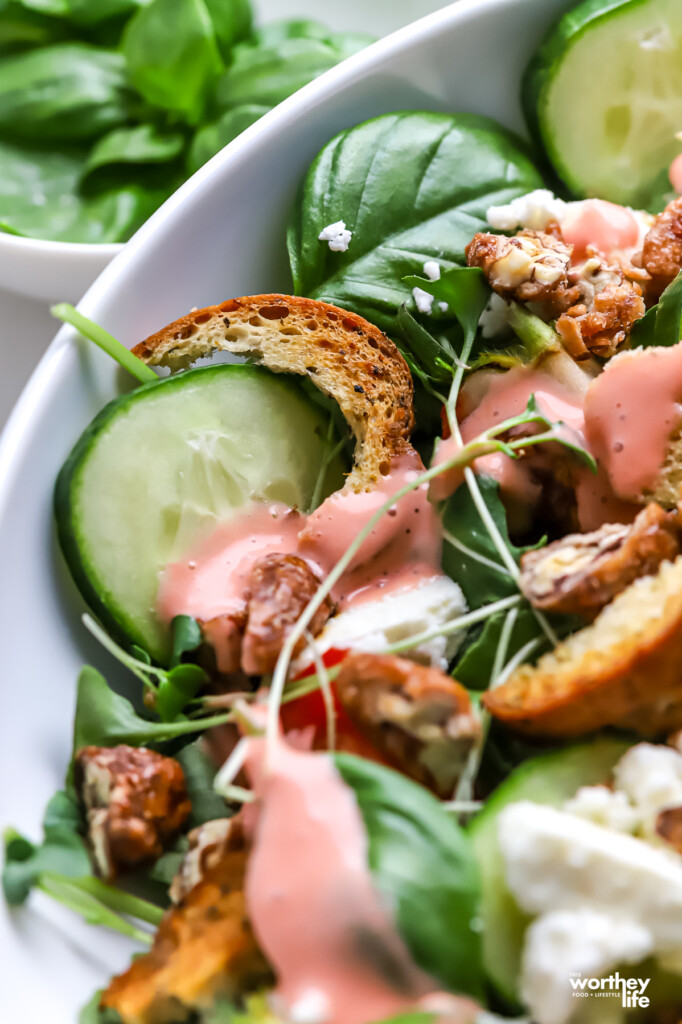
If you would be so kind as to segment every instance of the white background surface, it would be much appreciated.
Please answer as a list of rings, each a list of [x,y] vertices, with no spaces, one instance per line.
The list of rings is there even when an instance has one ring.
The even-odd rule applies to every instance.
[[[21,298],[0,289],[0,431],[25,383],[57,330],[57,325],[49,314],[47,304]],[[380,37],[443,6],[443,0],[261,0],[255,3],[259,21],[296,17],[320,20],[334,30],[362,31]]]

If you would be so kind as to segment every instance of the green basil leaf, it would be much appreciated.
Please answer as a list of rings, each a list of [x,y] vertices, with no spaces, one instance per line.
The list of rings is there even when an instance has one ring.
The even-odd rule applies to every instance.
[[[185,135],[178,131],[163,130],[152,124],[143,124],[132,127],[125,127],[116,129],[99,139],[91,151],[82,170],[81,181],[94,171],[106,166],[113,166],[125,164],[161,164],[175,161],[182,153],[185,146]]]
[[[253,36],[253,46],[276,47],[285,40],[299,38],[326,40],[329,36],[329,28],[321,22],[308,19],[287,19],[270,22],[257,28]]]
[[[125,122],[128,118],[129,96],[123,59],[120,54],[79,43],[64,43],[5,57],[0,64],[0,131],[16,139],[36,140],[43,144],[51,140],[60,143],[92,139]]]
[[[3,4],[0,0],[0,54],[6,54],[16,50],[27,49],[32,47],[45,46],[61,41],[67,36],[68,28],[57,19],[45,16],[33,10],[26,8],[22,3],[9,0]]]
[[[250,104],[243,104],[228,111],[216,120],[200,128],[197,132],[191,145],[188,157],[188,170],[192,174],[272,108],[266,105]]]
[[[427,790],[396,772],[382,766],[348,754],[335,754],[334,761],[343,780],[354,792],[367,831],[369,867],[375,884],[391,909],[399,931],[417,964],[449,990],[480,997],[483,987],[480,940],[475,924],[479,900],[479,885],[474,858],[466,835]]]
[[[372,42],[370,37],[354,37],[352,43],[344,36],[337,45],[335,36],[324,40],[315,38],[285,38],[273,46],[255,46],[246,44],[237,48],[231,65],[216,87],[215,101],[219,109],[223,110],[247,103],[269,106],[274,106],[347,57]]]
[[[633,346],[649,347],[654,346],[662,346],[666,347],[677,344],[682,337],[682,271],[662,294],[657,304],[650,308],[642,319],[635,323],[631,336]]]
[[[130,16],[136,11],[147,4],[151,0],[64,0],[63,6],[66,7],[65,15],[68,19],[81,26],[94,26],[110,19]],[[61,0],[46,0],[50,3],[58,6]],[[34,3],[44,3],[45,0],[30,0]]]
[[[543,182],[519,141],[491,120],[475,115],[410,111],[384,115],[340,133],[324,147],[309,170],[291,220],[288,245],[295,291],[354,310],[390,333],[396,330],[396,312],[402,303],[411,301],[411,290],[402,280],[409,274],[422,273],[424,261],[436,259],[457,265],[465,264],[464,248],[477,231],[484,229],[487,208],[539,187]],[[347,252],[333,252],[317,237],[326,226],[342,219],[353,233]]]
[[[50,871],[66,876],[79,877],[91,873],[91,864],[81,832],[83,826],[79,807],[75,796],[60,790],[52,798],[46,808],[43,823],[44,838],[42,844],[35,845],[11,829],[5,833],[5,859],[2,876],[2,882],[5,898],[10,906],[23,903],[43,872]]]
[[[138,228],[177,186],[177,178],[171,175],[166,184],[140,182],[109,184],[90,195],[84,195],[78,185],[85,157],[82,151],[65,152],[41,150],[27,145],[19,146],[0,141],[0,230],[22,236],[59,241],[98,243],[124,241]]]
[[[198,124],[203,116],[208,98],[223,67],[216,31],[205,0],[154,0],[149,5],[140,9],[129,22],[122,40],[122,49],[131,83],[148,102],[178,115],[191,124]]]
[[[460,267],[449,268],[438,280],[429,280],[410,274],[403,280],[410,288],[419,287],[430,294],[440,303],[444,303],[447,309],[444,313],[450,316],[454,315],[467,335],[475,333],[482,313],[486,306],[490,297],[491,291],[480,268]]]
[[[230,59],[232,47],[237,43],[247,37],[251,31],[252,27],[253,14],[249,0],[205,0],[219,47],[225,60]]]

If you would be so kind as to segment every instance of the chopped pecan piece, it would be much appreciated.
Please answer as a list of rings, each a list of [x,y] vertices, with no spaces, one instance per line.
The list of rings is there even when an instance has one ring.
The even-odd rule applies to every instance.
[[[248,615],[242,647],[242,669],[249,675],[259,675],[273,671],[283,644],[289,632],[319,587],[320,581],[308,563],[298,556],[271,554],[254,563],[248,586],[250,597],[248,604]],[[327,598],[310,623],[309,631],[313,636],[317,635],[333,612],[332,602]],[[294,653],[299,653],[305,643],[303,639]]]
[[[75,759],[77,784],[86,813],[89,841],[97,870],[102,878],[111,880],[122,871],[160,856],[165,846],[176,834],[187,818],[191,809],[182,769],[178,762],[148,749],[120,745],[110,748],[89,746],[78,751]]]
[[[125,973],[113,979],[101,998],[101,1006],[116,1010],[124,1024],[166,1024],[170,1021],[184,1021],[196,1011],[206,1010],[219,997],[230,999],[271,982],[271,971],[258,946],[248,919],[244,885],[248,851],[234,848],[205,869],[203,876],[163,917],[150,951],[136,959]]]
[[[680,552],[680,548],[675,515],[666,512],[653,502],[645,508],[631,525],[608,524],[591,533],[569,535],[541,549],[528,552],[522,558],[521,589],[533,606],[546,611],[578,615],[591,619],[637,578],[654,573],[663,561],[675,559]]]
[[[393,656],[353,652],[345,658],[334,684],[338,698],[345,712],[361,733],[367,737],[380,754],[397,768],[443,797],[451,795],[472,746],[480,736],[480,724],[473,711],[467,691],[457,682],[439,670]]]
[[[586,358],[591,354],[604,358],[614,355],[624,344],[634,325],[646,312],[639,284],[625,279],[622,271],[607,267],[610,277],[617,278],[601,288],[593,281],[576,281],[576,285],[580,290],[580,296],[576,304],[563,313],[556,322],[556,328],[568,352],[576,359]]]
[[[256,560],[252,566],[245,591],[245,608],[243,612],[222,615],[201,624],[204,639],[214,650],[218,672],[231,674],[241,670],[248,676],[262,675],[273,671],[284,642],[289,632],[318,588],[320,581],[308,562],[296,555],[273,553]],[[314,637],[320,632],[333,611],[332,601],[327,598],[310,623],[309,631]],[[298,645],[295,653],[299,653],[305,644],[304,640]]]
[[[546,303],[553,310],[563,310],[572,304],[573,295],[565,296],[569,289],[568,278],[572,248],[555,236],[542,232],[525,230],[512,237],[502,235],[477,233],[466,248],[467,263],[471,267],[480,267],[494,291],[507,300]]]
[[[644,239],[641,259],[643,268],[651,275],[651,281],[647,289],[647,301],[652,302],[657,301],[661,293],[674,279],[682,268],[682,197],[677,197],[655,219],[653,225]]]

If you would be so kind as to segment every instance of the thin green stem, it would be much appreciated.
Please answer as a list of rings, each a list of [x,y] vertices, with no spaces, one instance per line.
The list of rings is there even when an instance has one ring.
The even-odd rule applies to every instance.
[[[80,334],[95,344],[124,368],[142,384],[154,382],[160,380],[155,372],[121,343],[103,328],[83,315],[70,304],[66,303],[58,303],[51,308],[52,315],[63,322],[69,324],[78,330]]]
[[[508,597],[480,608],[475,611],[456,618],[433,630],[424,632],[404,639],[385,648],[382,653],[393,654],[402,651],[415,649],[422,644],[442,636],[449,636],[488,618],[495,613],[512,608],[517,609],[523,599],[521,595],[512,595]]]
[[[446,542],[460,552],[475,561],[507,577],[511,574],[503,565],[492,560],[470,548],[465,544],[444,528],[443,531],[443,536]]]
[[[155,691],[156,687],[149,677],[154,676],[161,681],[167,674],[164,670],[145,664],[132,656],[113,640],[99,624],[86,612],[82,617],[83,624],[105,649],[147,686]]]

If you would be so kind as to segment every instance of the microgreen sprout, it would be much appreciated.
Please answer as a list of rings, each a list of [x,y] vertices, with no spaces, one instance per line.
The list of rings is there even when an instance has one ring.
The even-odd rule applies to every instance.
[[[142,384],[158,382],[159,378],[155,372],[114,337],[102,327],[83,315],[71,305],[67,303],[59,303],[51,308],[52,315],[63,322],[76,328],[82,336],[91,341],[117,362]]]

